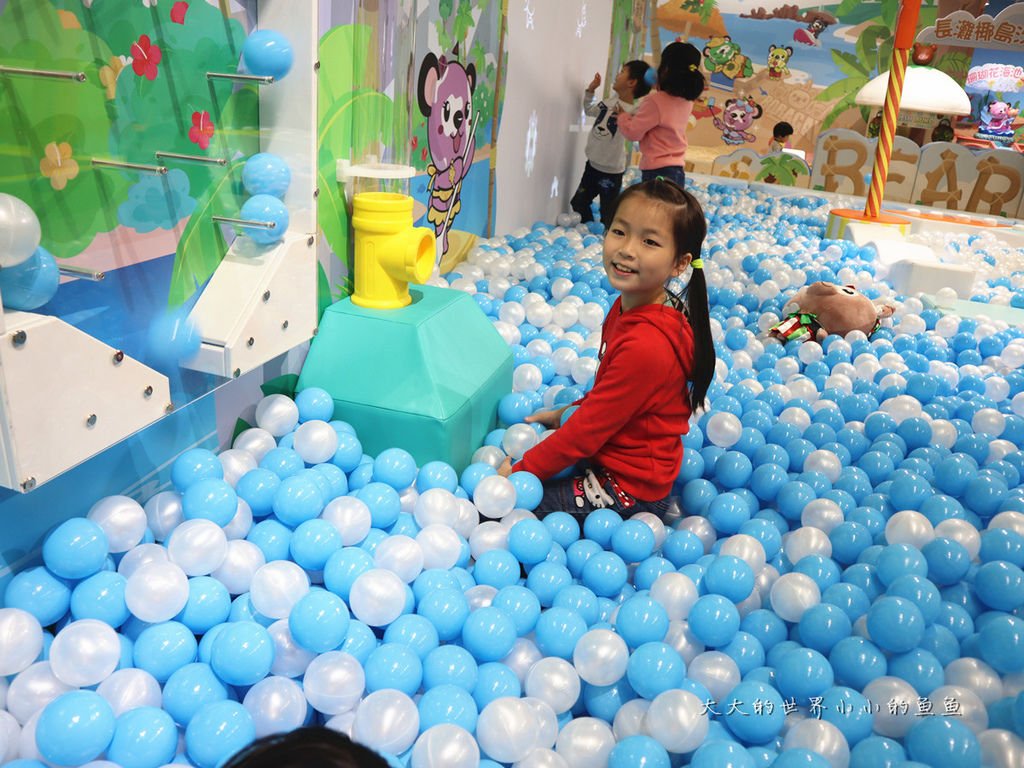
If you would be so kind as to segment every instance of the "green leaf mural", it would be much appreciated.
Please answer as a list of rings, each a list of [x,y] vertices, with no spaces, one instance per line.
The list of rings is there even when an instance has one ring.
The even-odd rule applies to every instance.
[[[780,153],[762,158],[761,167],[757,175],[756,180],[790,186],[794,186],[797,181],[797,177],[806,173],[807,169],[804,163],[792,155],[785,153]]]
[[[330,287],[335,299],[351,293],[352,270],[348,212],[343,189],[336,180],[336,166],[339,159],[359,158],[373,143],[386,139],[391,135],[394,110],[392,100],[377,91],[361,87],[364,78],[372,31],[366,25],[346,25],[332,28],[321,40],[319,50],[320,69],[318,103],[318,189],[317,208],[319,225],[327,242],[337,258],[347,265],[346,279],[343,284]],[[320,280],[320,291],[326,283]]]
[[[42,229],[42,245],[58,257],[71,257],[85,248],[97,234],[116,228],[116,207],[138,175],[92,168],[91,157],[108,157],[110,124],[100,71],[113,54],[102,40],[75,25],[72,17],[59,14],[49,3],[32,0],[10,0],[0,15],[0,61],[9,66],[85,72],[85,83],[24,77],[0,77],[0,189],[25,201],[37,213]]]

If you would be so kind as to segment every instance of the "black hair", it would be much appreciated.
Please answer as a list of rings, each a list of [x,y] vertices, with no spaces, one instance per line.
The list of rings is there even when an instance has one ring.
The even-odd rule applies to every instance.
[[[702,59],[700,51],[692,44],[677,41],[669,44],[663,51],[658,69],[658,81],[659,89],[671,95],[693,101],[700,97],[706,87],[705,78],[700,68]]]
[[[324,727],[303,727],[290,732],[270,735],[257,740],[231,758],[222,768],[388,768],[388,762],[377,753],[351,740],[345,735]]]
[[[649,93],[651,86],[646,79],[646,74],[650,67],[648,63],[642,60],[633,60],[626,62],[622,67],[628,71],[629,79],[636,81],[633,94],[636,99]]]
[[[699,259],[707,230],[706,219],[699,201],[691,194],[674,182],[659,177],[627,188],[618,196],[611,214],[613,219],[618,208],[625,200],[640,195],[651,201],[663,203],[672,210],[673,234],[677,263],[688,253],[692,259]],[[694,363],[689,382],[689,399],[692,410],[696,410],[704,404],[706,394],[715,373],[716,357],[711,330],[706,281],[703,269],[693,269],[690,280],[681,297],[672,297],[679,308],[685,312],[694,335]]]
[[[794,132],[794,130],[791,124],[785,121],[782,121],[775,124],[773,128],[773,137],[778,137],[782,138],[792,136]]]

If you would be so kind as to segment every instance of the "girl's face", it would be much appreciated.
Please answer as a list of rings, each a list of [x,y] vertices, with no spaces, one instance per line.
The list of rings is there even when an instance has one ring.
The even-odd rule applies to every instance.
[[[621,292],[623,310],[647,304],[661,304],[665,299],[665,284],[669,279],[682,273],[690,262],[690,254],[679,256],[676,251],[671,210],[663,203],[651,200],[639,193],[625,199],[619,206],[604,240],[603,262],[611,285]]]

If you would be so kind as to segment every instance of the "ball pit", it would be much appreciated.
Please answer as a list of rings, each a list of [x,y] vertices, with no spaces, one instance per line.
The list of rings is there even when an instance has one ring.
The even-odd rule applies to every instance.
[[[533,518],[541,490],[532,475],[494,473],[506,455],[518,458],[545,435],[522,419],[539,408],[570,404],[587,391],[596,368],[600,325],[613,299],[601,266],[600,225],[575,226],[569,216],[480,243],[456,271],[433,281],[472,294],[515,354],[514,388],[498,407],[502,420],[461,475],[441,461],[418,466],[400,448],[365,457],[358,438],[319,390],[267,397],[256,406],[256,423],[223,452],[187,450],[172,465],[172,487],[138,503],[120,496],[97,501],[88,518],[68,520],[43,545],[43,565],[17,574],[6,588],[0,613],[0,742],[4,758],[79,764],[104,757],[128,766],[183,762],[212,767],[258,736],[314,721],[345,732],[405,765],[695,765],[827,765],[835,768],[899,764],[1017,766],[1024,747],[1024,330],[997,320],[943,315],[887,287],[870,249],[822,238],[828,206],[813,195],[778,196],[712,183],[694,188],[706,206],[710,228],[704,259],[718,363],[707,410],[693,418],[676,487],[684,516],[591,514],[582,527],[565,513]],[[892,322],[875,333],[786,346],[764,336],[794,290],[815,279],[847,283],[897,306]],[[1024,259],[987,236],[915,235],[983,276],[974,299],[995,304],[1024,305]]]

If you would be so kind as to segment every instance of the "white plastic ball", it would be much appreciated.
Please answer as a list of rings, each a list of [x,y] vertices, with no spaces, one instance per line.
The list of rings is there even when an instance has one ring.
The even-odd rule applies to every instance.
[[[473,501],[482,516],[493,519],[500,519],[512,511],[515,505],[516,497],[515,487],[508,479],[499,475],[491,475],[480,480],[473,492]]]
[[[237,448],[232,448],[218,453],[218,458],[221,464],[225,481],[233,488],[237,485],[238,480],[248,472],[257,468],[258,463],[254,455],[250,451]]]
[[[167,548],[170,561],[179,566],[187,576],[208,575],[222,564],[227,553],[227,537],[225,531],[215,523],[209,520],[199,518],[184,521],[173,531],[167,542]]]
[[[63,682],[54,675],[49,660],[34,663],[11,679],[7,697],[6,708],[23,727],[32,716],[37,714],[49,703],[65,693],[75,689],[76,687]]]
[[[297,643],[291,633],[287,619],[281,619],[272,623],[267,629],[274,646],[274,656],[270,671],[272,675],[280,676],[288,678],[297,678],[303,675],[308,667],[316,657],[316,654],[304,648]]]
[[[653,700],[644,717],[644,732],[656,740],[670,752],[683,753],[692,751],[703,743],[709,728],[708,716],[697,696],[688,691],[678,690],[669,690],[660,694]]]
[[[172,562],[161,562],[157,561],[145,564],[136,570],[127,580],[125,588],[125,602],[132,615],[145,622],[154,623],[170,620],[184,608],[189,596],[188,577],[180,567]]]
[[[835,725],[827,720],[810,717],[793,725],[786,733],[782,746],[782,750],[801,749],[808,750],[824,757],[832,768],[848,768],[850,757],[850,748],[844,735]]]
[[[121,643],[113,628],[101,621],[92,618],[71,622],[56,634],[50,649],[50,664],[54,675],[63,683],[77,687],[96,685],[109,677],[117,667],[121,654]]]
[[[650,597],[664,607],[670,621],[687,619],[690,610],[699,597],[698,591],[692,580],[683,573],[670,571],[660,575],[650,587]]]
[[[153,675],[143,669],[126,668],[117,670],[99,684],[97,691],[112,707],[115,717],[127,711],[140,707],[162,707],[162,693],[160,684]]]
[[[251,530],[253,522],[253,517],[251,509],[246,501],[240,498],[237,502],[236,512],[233,518],[223,528],[224,534],[229,541],[244,539]]]
[[[931,522],[922,513],[911,510],[905,510],[894,513],[885,524],[885,540],[890,544],[907,544],[919,549],[935,538],[936,534]]]
[[[306,668],[303,683],[304,692],[311,706],[318,711],[328,715],[334,715],[351,710],[358,704],[365,688],[365,674],[362,666],[356,658],[347,653],[339,651],[330,651],[315,658]]]
[[[281,437],[292,431],[298,423],[299,415],[298,407],[292,399],[284,395],[278,394],[265,396],[256,406],[255,418],[258,427],[267,431],[275,438]],[[239,446],[236,441],[235,447],[243,447],[252,452],[252,449],[245,446]]]
[[[424,555],[416,539],[403,535],[392,535],[382,540],[377,546],[374,553],[374,560],[375,566],[395,573],[405,583],[410,583],[422,572],[424,564]]]
[[[763,568],[766,562],[766,556],[763,545],[755,538],[746,534],[736,534],[723,540],[719,553],[723,555],[735,556],[746,562],[756,575]]]
[[[819,586],[808,576],[802,573],[793,572],[780,575],[770,589],[770,601],[772,608],[779,617],[786,621],[793,622],[798,622],[807,609],[819,603],[821,596]]]
[[[687,677],[703,685],[709,692],[714,700],[721,701],[725,699],[727,695],[741,680],[741,673],[735,661],[727,655],[719,651],[706,651],[698,655],[687,664]]]
[[[249,591],[254,575],[266,562],[264,553],[257,545],[244,539],[235,539],[227,542],[226,553],[219,567],[213,571],[210,575],[221,583],[231,595],[239,595]]]
[[[147,526],[147,516],[142,506],[132,498],[119,495],[104,497],[93,505],[86,518],[97,524],[103,531],[107,538],[109,551],[116,554],[128,551],[142,540]]]
[[[307,715],[307,703],[301,687],[295,681],[279,676],[270,676],[259,681],[248,690],[243,699],[243,706],[251,715],[257,738],[291,731],[302,726]]]
[[[613,722],[613,735],[617,741],[636,735],[646,735],[644,729],[644,721],[651,702],[641,698],[635,698],[624,703],[615,714]]]
[[[337,451],[339,442],[338,434],[331,425],[324,421],[318,420],[310,420],[298,426],[294,433],[294,449],[306,464],[314,465],[330,461]]]
[[[420,735],[413,747],[410,764],[411,768],[476,768],[480,762],[480,751],[476,741],[470,733],[463,728],[450,723],[443,723],[430,728]]]
[[[253,607],[259,613],[269,618],[280,619],[288,617],[293,606],[309,592],[310,586],[309,578],[305,571],[294,562],[283,560],[269,562],[259,568],[252,577],[250,588],[250,595]]]
[[[571,768],[590,768],[597,765],[606,765],[610,754],[615,745],[614,735],[609,725],[602,720],[592,717],[583,717],[573,719],[563,727],[556,741],[555,750]]]
[[[791,563],[796,564],[804,557],[816,555],[828,558],[832,555],[831,541],[826,533],[820,528],[805,526],[783,535],[783,550]]]
[[[349,605],[354,616],[371,627],[387,626],[401,615],[406,601],[405,583],[393,572],[378,568],[373,568],[359,575],[353,583],[350,593]]]
[[[43,646],[43,631],[36,617],[27,611],[17,608],[0,608],[0,676],[18,674],[33,664],[38,657]]]
[[[239,434],[233,442],[232,448],[246,451],[251,454],[256,461],[260,462],[269,451],[277,447],[276,438],[268,431],[257,426],[246,430]]]
[[[731,413],[722,411],[712,414],[707,423],[706,438],[718,447],[728,449],[739,441],[743,427],[738,417]]]
[[[353,739],[379,752],[398,755],[403,753],[412,746],[419,732],[419,713],[416,705],[410,697],[399,691],[392,689],[382,689],[369,694],[359,705],[353,728]]]
[[[357,545],[365,539],[372,526],[372,516],[368,506],[362,500],[352,496],[343,496],[334,499],[326,504],[320,517],[330,523],[340,534],[343,546],[350,546]],[[418,504],[425,494],[416,500]]]
[[[502,448],[506,454],[516,460],[522,459],[525,453],[537,444],[538,440],[537,432],[530,426],[526,424],[514,424],[507,429],[502,437]]]
[[[509,697],[500,697],[489,702],[480,713],[477,720],[476,735],[482,751],[494,760],[506,763],[514,763],[526,757],[537,745],[539,723],[532,707],[521,699]]]
[[[625,673],[629,658],[629,650],[624,640],[615,632],[605,629],[592,629],[583,634],[577,643],[573,652],[573,663],[580,678],[591,685],[602,686],[610,685],[622,678]]]
[[[547,657],[536,662],[528,672],[524,684],[524,690],[527,696],[534,697],[548,704],[556,714],[566,712],[576,703],[581,689],[580,676],[569,662],[557,657]]]
[[[455,566],[461,554],[463,540],[453,528],[442,524],[431,524],[422,528],[415,538],[422,552],[424,570],[438,568],[447,570]]]
[[[874,713],[874,731],[879,735],[896,739],[902,738],[919,719],[917,712],[918,693],[909,683],[899,678],[888,676],[883,676],[873,680],[866,685],[862,692],[872,705]]]

